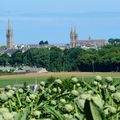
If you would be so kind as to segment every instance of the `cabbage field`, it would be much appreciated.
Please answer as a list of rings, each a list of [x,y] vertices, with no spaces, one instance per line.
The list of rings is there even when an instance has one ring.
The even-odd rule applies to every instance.
[[[41,81],[39,85],[37,84],[31,89],[29,85],[25,84],[24,87],[18,88],[9,85],[5,87],[4,91],[0,91],[0,120],[120,120],[120,85],[119,83],[113,84],[113,79],[110,77],[103,78],[100,76],[96,76],[94,80],[89,84],[83,80],[80,80],[76,77],[71,77],[71,79],[67,80],[62,80],[58,79],[45,81]]]

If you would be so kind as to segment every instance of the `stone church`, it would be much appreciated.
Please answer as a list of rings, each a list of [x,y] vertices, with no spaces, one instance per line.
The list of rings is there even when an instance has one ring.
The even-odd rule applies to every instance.
[[[103,39],[91,39],[91,37],[88,38],[88,40],[78,40],[78,34],[75,27],[74,26],[71,30],[70,35],[70,48],[80,47],[86,49],[91,48],[95,48],[96,49],[108,44],[108,41]]]

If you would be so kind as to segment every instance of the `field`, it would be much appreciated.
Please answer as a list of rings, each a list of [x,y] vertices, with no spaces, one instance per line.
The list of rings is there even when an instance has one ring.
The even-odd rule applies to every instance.
[[[0,119],[3,120],[120,120],[120,73],[94,73],[66,72],[68,73],[62,72],[58,73],[52,72],[47,73],[39,74],[32,73],[28,74],[8,75],[4,75],[0,77],[0,85],[5,88],[1,90],[0,95]],[[6,84],[17,84],[26,82],[29,84],[24,84],[24,87],[18,88]],[[40,84],[32,87],[28,85],[36,82]],[[106,77],[110,75],[112,77]],[[3,86],[8,85],[5,87]]]
[[[20,84],[25,82],[30,84],[34,83],[33,84],[37,82],[38,84],[41,81],[46,80],[51,77],[53,77],[63,79],[68,79],[73,76],[75,76],[79,78],[79,79],[83,79],[89,82],[95,78],[95,76],[99,75],[103,77],[111,76],[114,80],[115,84],[116,83],[120,82],[120,73],[118,72],[93,72],[95,73],[91,72],[49,72],[47,73],[31,73],[25,74],[5,75],[0,75],[0,87],[3,87],[9,84],[11,85],[14,84]]]

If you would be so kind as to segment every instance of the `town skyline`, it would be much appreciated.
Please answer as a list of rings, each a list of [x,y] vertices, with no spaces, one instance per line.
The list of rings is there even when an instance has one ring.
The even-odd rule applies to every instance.
[[[75,25],[78,33],[79,33],[79,39],[88,39],[89,36],[94,39],[98,38],[103,39],[115,38],[119,37],[120,33],[119,31],[120,25],[119,26],[120,14],[120,10],[119,5],[120,1],[117,0],[113,1],[104,0],[98,1],[93,0],[89,1],[80,1],[82,0],[70,1],[66,0],[65,2],[63,1],[58,1],[56,2],[55,0],[49,1],[48,0],[42,1],[29,1],[28,3],[28,0],[23,2],[23,0],[20,2],[14,0],[10,1],[6,0],[1,2],[0,9],[0,45],[6,45],[6,32],[9,18],[11,21],[12,26],[13,30],[13,43],[16,44],[35,44],[42,40],[44,41],[48,40],[50,44],[56,43],[61,43],[65,44],[69,43],[70,39],[69,36],[71,28],[71,27]]]

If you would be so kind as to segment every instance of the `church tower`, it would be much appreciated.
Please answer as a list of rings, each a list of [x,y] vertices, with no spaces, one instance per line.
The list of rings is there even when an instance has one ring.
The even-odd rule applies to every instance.
[[[78,34],[77,35],[76,28],[74,26],[71,30],[70,35],[70,45],[72,48],[76,47]]]
[[[12,41],[13,37],[13,34],[12,27],[9,19],[8,22],[8,27],[6,35],[7,41],[7,47],[8,49],[12,49],[13,47],[13,39]]]

